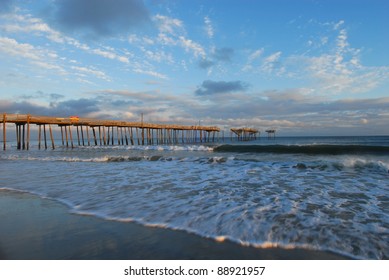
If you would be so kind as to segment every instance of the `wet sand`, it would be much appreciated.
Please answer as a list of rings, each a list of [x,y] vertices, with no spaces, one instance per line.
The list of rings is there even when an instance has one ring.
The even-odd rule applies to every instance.
[[[301,249],[283,249],[279,248],[261,249],[243,246],[229,241],[219,242],[182,231],[158,228],[147,227],[131,222],[126,223],[114,221],[109,221],[90,216],[85,216],[69,213],[68,207],[55,201],[40,198],[31,194],[0,190],[0,259],[8,259],[15,260],[19,259],[30,260],[34,259],[43,260],[81,259],[122,260],[126,259],[151,260],[161,259],[168,260],[176,259],[189,260],[204,260],[208,259],[219,260],[223,259],[232,260],[255,259],[276,260],[305,259],[328,260],[346,259],[346,257],[329,252],[316,251]]]

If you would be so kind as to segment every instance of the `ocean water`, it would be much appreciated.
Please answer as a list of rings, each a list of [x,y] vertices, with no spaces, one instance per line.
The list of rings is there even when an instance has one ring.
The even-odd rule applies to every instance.
[[[28,192],[65,203],[71,212],[122,222],[137,222],[146,226],[154,226],[186,231],[222,242],[228,239],[246,246],[262,248],[276,247],[327,250],[360,259],[389,259],[389,137],[324,137],[284,138],[280,137],[273,140],[263,139],[247,142],[224,142],[194,145],[190,144],[157,146],[87,146],[71,148],[58,147],[54,150],[39,150],[33,145],[29,151],[18,151],[14,145],[8,144],[7,151],[0,151],[0,188]]]

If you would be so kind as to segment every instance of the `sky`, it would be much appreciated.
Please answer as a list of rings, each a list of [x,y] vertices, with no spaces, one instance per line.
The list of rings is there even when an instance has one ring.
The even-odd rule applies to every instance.
[[[143,113],[145,122],[193,125],[213,125],[227,131],[232,127],[252,127],[264,132],[268,128],[276,129],[278,135],[290,136],[317,135],[389,135],[389,1],[379,0],[211,0],[41,0],[0,0],[0,112],[54,116],[74,116],[139,122]]]

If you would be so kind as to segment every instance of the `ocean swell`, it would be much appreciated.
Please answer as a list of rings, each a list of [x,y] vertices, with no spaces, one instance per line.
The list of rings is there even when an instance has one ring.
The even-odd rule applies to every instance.
[[[223,152],[246,153],[264,153],[287,154],[299,154],[322,155],[340,155],[344,154],[363,155],[369,154],[374,155],[389,155],[389,146],[378,146],[356,145],[221,145],[214,148],[214,152]]]

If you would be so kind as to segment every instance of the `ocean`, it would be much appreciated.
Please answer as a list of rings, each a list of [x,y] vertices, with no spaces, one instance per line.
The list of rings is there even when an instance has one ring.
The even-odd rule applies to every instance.
[[[36,143],[32,143],[30,150],[17,150],[15,144],[7,143],[7,151],[0,151],[0,189],[26,192],[66,204],[72,213],[95,216],[101,219],[114,220],[122,223],[135,222],[148,227],[159,227],[183,231],[219,241],[229,240],[245,246],[264,248],[279,247],[288,249],[301,248],[334,252],[357,259],[389,259],[389,137],[278,137],[274,139],[261,138],[255,141],[243,142],[227,140],[208,144],[196,144],[128,146],[85,146],[69,148],[59,146],[54,150],[38,150]]]

